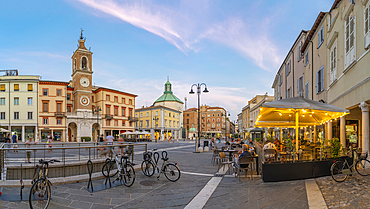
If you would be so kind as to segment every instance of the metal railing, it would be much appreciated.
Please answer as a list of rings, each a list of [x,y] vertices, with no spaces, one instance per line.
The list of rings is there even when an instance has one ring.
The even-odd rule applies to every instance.
[[[137,164],[141,163],[142,158],[141,157],[142,153],[147,151],[147,143],[137,143],[123,142],[125,143],[114,142],[113,145],[101,145],[97,142],[56,142],[51,144],[45,143],[39,143],[32,145],[28,145],[24,143],[4,143],[0,145],[0,169],[2,180],[6,180],[3,178],[6,167],[12,167],[13,170],[20,167],[21,163],[28,165],[35,167],[40,159],[46,160],[53,159],[57,159],[61,161],[54,164],[61,168],[59,175],[62,177],[66,177],[66,167],[79,164],[83,165],[80,167],[86,166],[86,162],[89,160],[105,160],[106,157],[113,158],[108,154],[110,148],[114,149],[118,153],[124,152],[125,154],[130,156],[132,163]],[[27,151],[31,151],[31,163],[27,164]],[[83,171],[78,171],[77,175],[86,174],[85,168]],[[17,179],[11,177],[6,179]],[[106,153],[106,155],[102,155],[102,153]]]

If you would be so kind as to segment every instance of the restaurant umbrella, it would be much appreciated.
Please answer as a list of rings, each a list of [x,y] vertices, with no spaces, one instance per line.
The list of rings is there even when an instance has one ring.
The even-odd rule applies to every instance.
[[[295,126],[296,132],[296,148],[298,151],[298,127],[304,127],[314,125],[320,125],[330,120],[338,118],[350,113],[348,110],[324,103],[311,100],[300,97],[294,97],[292,98],[284,99],[262,104],[260,108],[260,111],[256,121],[255,127],[283,127],[294,128]]]
[[[0,128],[0,132],[10,132],[10,131],[3,128]]]

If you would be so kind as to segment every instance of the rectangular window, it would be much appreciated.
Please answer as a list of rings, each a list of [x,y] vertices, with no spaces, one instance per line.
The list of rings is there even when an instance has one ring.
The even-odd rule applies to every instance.
[[[291,63],[290,59],[289,62],[286,63],[286,76],[288,76],[289,72],[290,74],[291,69],[290,65]]]
[[[309,99],[309,81],[307,81],[307,83],[305,85],[305,98],[308,99]]]
[[[33,118],[33,112],[28,112],[27,115],[28,120],[32,120]]]
[[[5,92],[5,84],[0,84],[0,92]]]
[[[67,95],[67,100],[71,100],[71,94],[69,92]]]
[[[114,98],[114,102],[117,103],[118,103],[118,97],[115,96]]]
[[[308,49],[305,55],[305,66],[307,66],[309,62],[309,51]]]
[[[117,116],[118,116],[118,107],[114,107],[114,115]]]
[[[132,101],[133,100],[129,99],[129,105],[132,105]]]
[[[110,126],[110,120],[106,120],[106,125],[109,126]]]
[[[19,105],[19,97],[14,97],[14,105]]]
[[[146,120],[146,128],[149,128],[149,120]]]
[[[14,91],[19,91],[19,84],[14,84]]]
[[[33,91],[33,84],[28,84],[28,91]]]
[[[323,35],[324,30],[323,26],[322,26],[318,33],[318,48],[321,46],[324,41],[324,33]]]
[[[149,112],[147,112],[146,116],[149,117]]]
[[[71,112],[71,106],[67,106],[67,112]]]
[[[33,105],[33,98],[32,97],[28,97],[27,100],[27,105]]]
[[[158,111],[157,112],[156,110],[155,115],[158,116]]]
[[[61,125],[62,123],[62,119],[58,118],[57,121],[57,125]]]
[[[122,98],[122,104],[125,104],[125,98]]]
[[[110,106],[106,106],[106,114],[110,114]]]
[[[47,102],[43,102],[43,112],[48,112],[48,103]]]
[[[118,121],[116,119],[114,122],[114,126],[118,126]]]
[[[62,111],[62,106],[61,108],[62,104],[63,103],[57,103],[57,113],[61,113]]]
[[[298,94],[303,93],[303,76],[301,76],[297,81],[297,90]]]
[[[57,89],[57,96],[62,96],[62,90],[61,89]]]
[[[324,66],[322,66],[318,72],[316,74],[316,94],[320,93],[320,92],[324,91]]]
[[[106,101],[110,101],[110,95],[106,95]]]
[[[355,15],[354,17],[352,13],[347,16],[345,23],[345,70],[356,58],[356,42],[355,38],[356,34]]]
[[[48,89],[43,89],[43,96],[48,96]]]
[[[132,117],[132,109],[129,109],[129,116]]]
[[[337,42],[336,40],[331,48],[330,55],[330,83],[334,82],[336,80],[337,68]]]
[[[5,98],[0,98],[0,105],[5,105]]]
[[[164,124],[166,129],[167,125],[167,119],[165,119],[165,123]]]
[[[46,125],[48,124],[48,118],[43,118],[43,124]]]
[[[0,118],[1,120],[5,120],[6,119],[5,116],[5,112],[0,112]]]
[[[14,112],[14,120],[18,120],[19,118],[19,112]]]
[[[140,117],[144,116],[142,115],[144,114],[140,113]]]
[[[125,117],[126,113],[125,115],[126,108],[123,108],[122,106],[122,116]]]
[[[122,126],[125,126],[125,121],[122,121]]]

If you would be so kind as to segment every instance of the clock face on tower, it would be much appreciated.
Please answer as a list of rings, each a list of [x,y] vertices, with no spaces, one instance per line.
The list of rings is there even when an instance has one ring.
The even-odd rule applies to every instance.
[[[84,106],[90,105],[89,104],[89,98],[86,96],[82,96],[80,99],[80,103]]]
[[[89,85],[89,79],[85,77],[83,77],[80,79],[80,83],[82,87],[88,87]]]

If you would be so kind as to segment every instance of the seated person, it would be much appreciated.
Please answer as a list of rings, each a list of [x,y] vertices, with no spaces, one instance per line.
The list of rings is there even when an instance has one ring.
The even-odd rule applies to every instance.
[[[268,150],[272,149],[276,151],[276,147],[275,144],[271,143],[268,139],[266,142],[268,142],[264,145],[263,150]],[[271,161],[272,159],[275,155],[276,154],[265,154],[265,158],[269,158]]]
[[[235,154],[234,161],[234,162],[237,168],[238,166],[239,168],[239,161],[240,157],[248,156],[252,156],[252,155],[249,151],[249,146],[246,144],[244,144],[242,148],[243,152],[239,155]],[[241,168],[245,168],[249,166],[248,165],[242,165]]]

